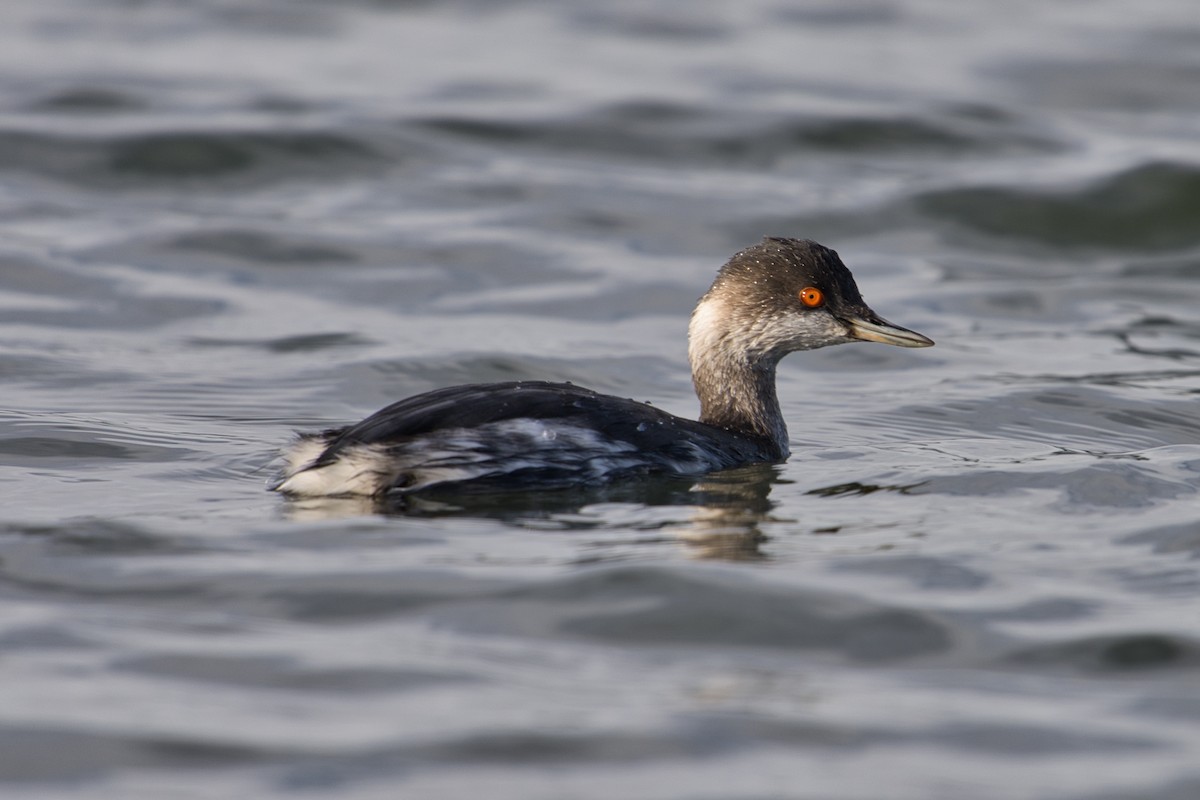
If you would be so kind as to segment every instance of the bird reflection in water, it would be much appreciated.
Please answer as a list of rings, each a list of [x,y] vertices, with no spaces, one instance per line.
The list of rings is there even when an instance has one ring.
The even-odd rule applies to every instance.
[[[293,521],[318,521],[372,515],[391,517],[489,519],[513,527],[575,531],[597,531],[613,528],[612,507],[620,505],[688,510],[687,519],[659,521],[653,529],[657,535],[634,539],[602,540],[589,543],[595,551],[670,541],[683,543],[690,557],[736,561],[768,559],[761,546],[769,539],[761,530],[775,504],[769,498],[772,485],[778,481],[779,465],[757,464],[693,478],[652,476],[640,481],[622,481],[606,486],[534,492],[490,492],[485,489],[465,492],[459,487],[453,491],[377,497],[356,496],[285,499],[282,513]],[[610,560],[606,555],[597,554],[595,561]]]

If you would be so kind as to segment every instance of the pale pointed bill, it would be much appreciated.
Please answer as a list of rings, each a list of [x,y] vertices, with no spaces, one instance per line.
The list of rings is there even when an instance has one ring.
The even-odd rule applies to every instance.
[[[861,317],[856,317],[842,320],[850,329],[850,335],[860,340],[878,342],[903,347],[919,348],[933,346],[934,342],[930,338],[911,330],[891,324],[877,315],[869,319]]]

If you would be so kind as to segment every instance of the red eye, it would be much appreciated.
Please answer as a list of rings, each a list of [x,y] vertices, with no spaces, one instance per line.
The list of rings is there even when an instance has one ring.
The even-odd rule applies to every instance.
[[[799,291],[798,296],[802,304],[810,308],[815,308],[821,306],[824,302],[824,296],[821,290],[815,287],[807,287]]]

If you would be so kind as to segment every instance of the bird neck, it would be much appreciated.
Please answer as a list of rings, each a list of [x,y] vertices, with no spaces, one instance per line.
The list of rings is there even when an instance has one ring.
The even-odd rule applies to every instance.
[[[706,298],[696,308],[689,329],[689,356],[694,387],[700,402],[700,422],[744,435],[768,440],[782,459],[789,455],[788,434],[776,392],[776,367],[780,357],[770,353],[756,357],[753,349],[733,325],[718,300]]]

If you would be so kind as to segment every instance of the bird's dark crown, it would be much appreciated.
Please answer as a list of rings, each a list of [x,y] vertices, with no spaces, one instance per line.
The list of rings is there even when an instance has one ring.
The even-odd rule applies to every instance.
[[[824,294],[828,308],[835,313],[842,308],[858,308],[864,306],[864,301],[852,275],[835,251],[811,240],[775,237],[765,237],[762,242],[744,249],[735,254],[719,272],[711,291],[725,293],[751,305],[761,305],[765,303],[793,302],[801,290],[807,287],[815,287]]]

